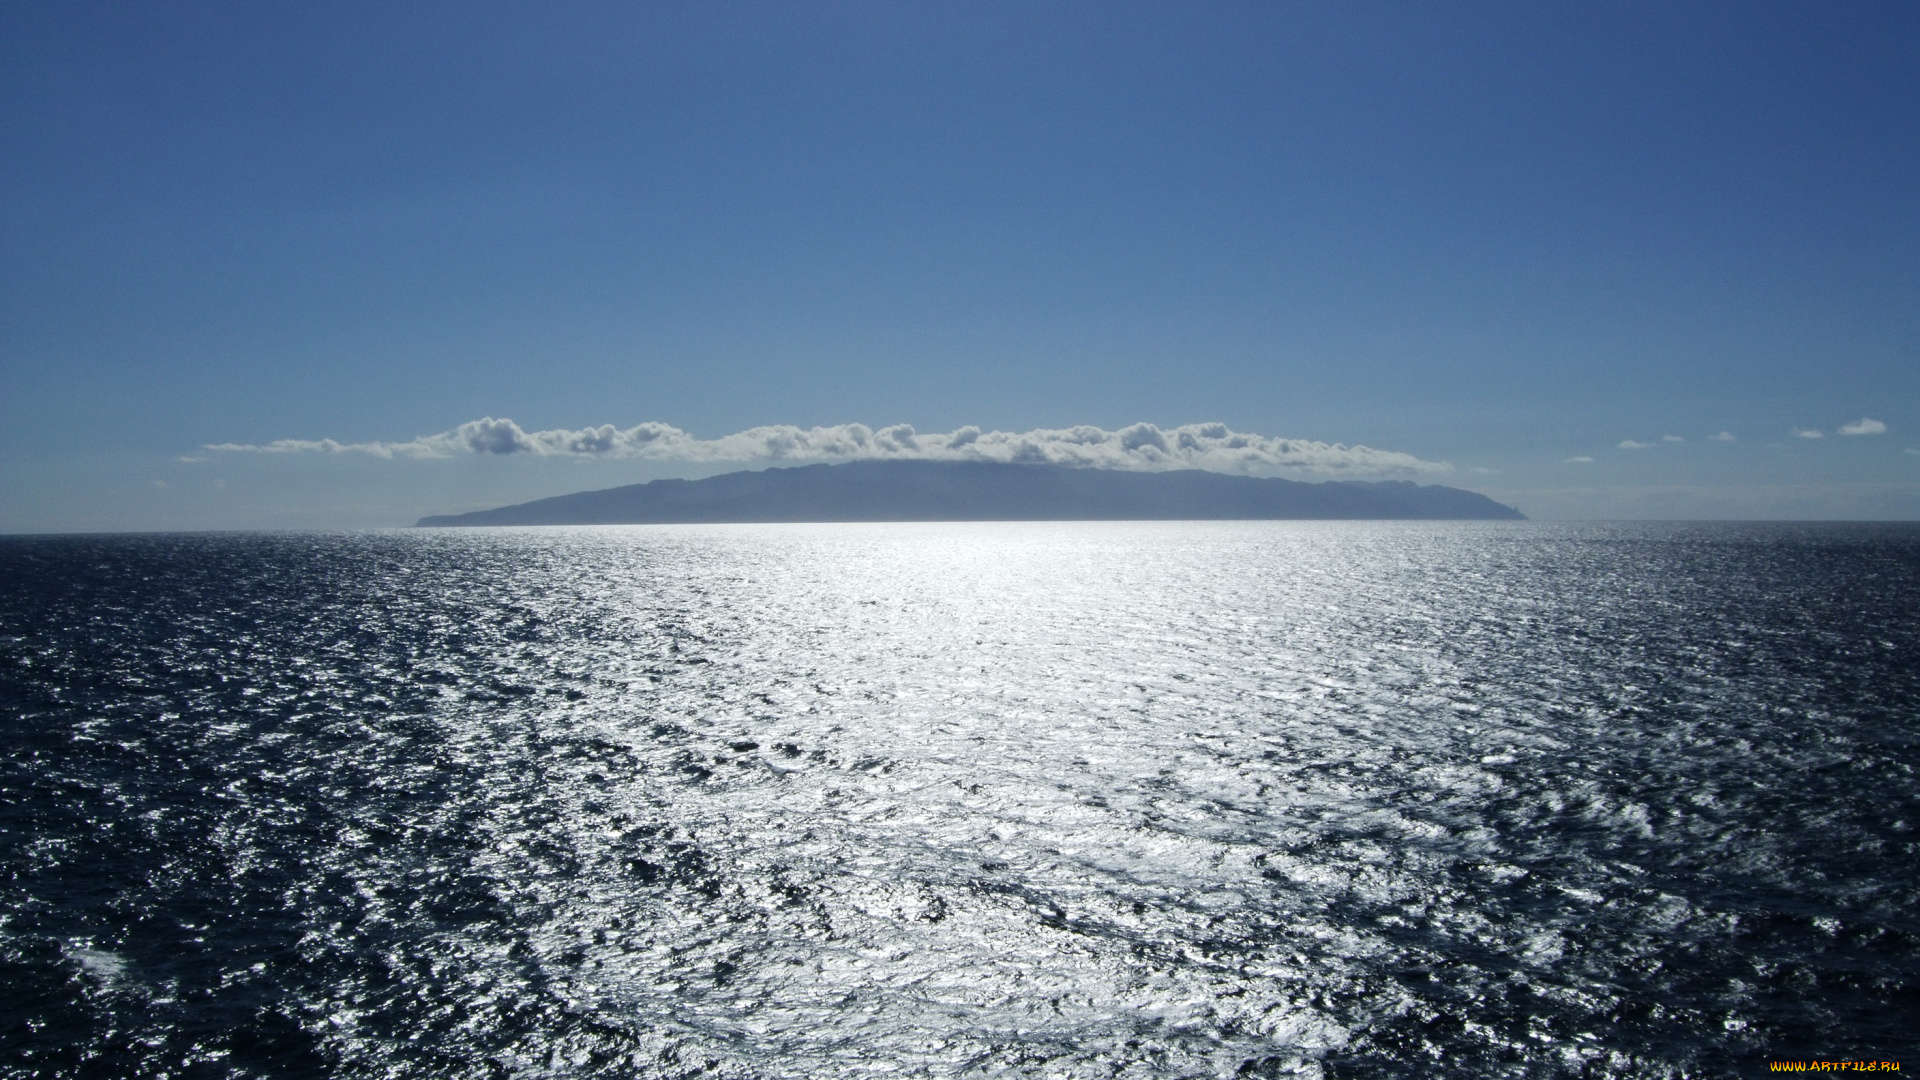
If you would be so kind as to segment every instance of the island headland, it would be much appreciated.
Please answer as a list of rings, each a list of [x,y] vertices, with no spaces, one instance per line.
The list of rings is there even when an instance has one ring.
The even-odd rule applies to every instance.
[[[1191,470],[1148,472],[986,462],[862,461],[730,473],[697,480],[672,479],[559,496],[489,510],[422,517],[415,527],[672,523],[876,522],[891,521],[1330,519],[1526,520],[1520,511],[1468,490],[1400,481],[1305,482]]]

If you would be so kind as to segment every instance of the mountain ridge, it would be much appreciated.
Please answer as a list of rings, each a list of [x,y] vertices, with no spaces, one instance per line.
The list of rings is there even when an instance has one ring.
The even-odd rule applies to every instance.
[[[414,527],[613,524],[1045,520],[1526,520],[1518,510],[1464,489],[1399,481],[1331,481],[1315,483],[1191,470],[1143,472],[987,462],[863,461],[727,473],[698,480],[667,480],[575,493],[469,513],[421,517]]]

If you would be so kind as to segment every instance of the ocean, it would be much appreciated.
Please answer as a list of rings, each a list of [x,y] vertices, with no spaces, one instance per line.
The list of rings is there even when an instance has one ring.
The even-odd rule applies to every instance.
[[[1920,1060],[1920,527],[1903,525],[1250,522],[678,526],[0,538],[0,1075],[8,1077],[1705,1077],[1762,1075],[1772,1060]]]

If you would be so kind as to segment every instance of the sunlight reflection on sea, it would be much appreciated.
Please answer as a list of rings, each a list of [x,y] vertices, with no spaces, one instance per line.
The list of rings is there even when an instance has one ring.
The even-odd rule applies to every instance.
[[[1708,1075],[1788,1046],[1885,1052],[1913,1044],[1886,1004],[1914,994],[1920,876],[1912,830],[1920,532],[1911,528],[1380,523],[1035,523],[585,528],[357,535],[9,540],[4,675],[15,748],[7,774],[6,929],[14,1076],[53,1065],[286,1075],[267,1061],[371,1075],[1088,1076]]]

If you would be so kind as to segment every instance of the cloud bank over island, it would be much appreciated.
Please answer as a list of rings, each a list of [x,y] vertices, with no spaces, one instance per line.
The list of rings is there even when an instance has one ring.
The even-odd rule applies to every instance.
[[[880,460],[984,461],[1135,470],[1201,469],[1244,474],[1294,473],[1324,475],[1426,475],[1452,472],[1453,465],[1372,447],[1234,432],[1222,423],[1192,424],[1166,429],[1142,422],[1111,431],[1093,426],[1013,432],[985,431],[969,425],[950,432],[921,434],[905,423],[876,429],[858,423],[808,428],[786,425],[763,426],[707,440],[664,423],[649,422],[622,429],[612,425],[527,432],[510,419],[486,417],[447,431],[402,442],[341,443],[335,440],[282,439],[263,445],[231,443],[208,444],[206,450],[225,453],[305,454],[360,454],[378,457],[441,458],[468,455],[528,455],[556,457],[738,463]]]

